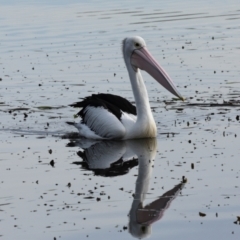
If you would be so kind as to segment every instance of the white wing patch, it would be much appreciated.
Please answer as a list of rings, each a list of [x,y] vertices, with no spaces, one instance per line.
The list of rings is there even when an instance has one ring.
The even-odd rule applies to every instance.
[[[129,132],[132,128],[133,126],[136,122],[137,116],[133,115],[134,114],[129,114],[125,112],[122,112],[121,121],[126,130],[126,132]]]
[[[102,107],[97,107],[89,106],[85,108],[84,113],[84,117],[83,122],[93,131],[98,135],[101,137],[109,139],[122,139],[125,135],[125,128],[123,125],[116,116],[111,113],[106,109]]]

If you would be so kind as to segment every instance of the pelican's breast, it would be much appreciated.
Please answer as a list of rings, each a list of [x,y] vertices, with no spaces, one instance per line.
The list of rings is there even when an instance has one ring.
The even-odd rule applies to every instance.
[[[143,127],[142,131],[141,129],[143,137],[156,137],[157,135],[157,130],[156,125],[154,120],[152,118],[152,120],[147,123],[146,122],[143,126]]]
[[[137,121],[131,129],[128,130],[124,138],[125,139],[149,138],[156,137],[157,135],[157,130],[156,125],[154,119],[152,119],[148,121],[140,121],[142,122]]]

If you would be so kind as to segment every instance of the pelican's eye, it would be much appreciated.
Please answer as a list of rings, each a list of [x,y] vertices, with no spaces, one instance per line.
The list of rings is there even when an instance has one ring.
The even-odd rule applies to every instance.
[[[135,43],[135,47],[140,47],[140,44],[139,43]]]

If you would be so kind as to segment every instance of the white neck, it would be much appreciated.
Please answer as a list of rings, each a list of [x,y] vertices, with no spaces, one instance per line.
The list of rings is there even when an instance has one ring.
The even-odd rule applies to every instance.
[[[131,83],[134,96],[136,104],[137,112],[137,116],[138,120],[141,119],[147,118],[151,116],[152,116],[147,90],[145,85],[141,74],[139,69],[138,68],[136,72],[132,69],[129,71],[129,75]]]
[[[148,94],[141,74],[139,69],[136,70],[136,71],[132,68],[131,64],[126,64],[128,69],[130,79],[133,92],[136,104],[137,112],[137,120],[134,126],[131,130],[128,135],[132,135],[132,137],[142,138],[143,137],[156,137],[156,126],[151,110],[149,102]]]

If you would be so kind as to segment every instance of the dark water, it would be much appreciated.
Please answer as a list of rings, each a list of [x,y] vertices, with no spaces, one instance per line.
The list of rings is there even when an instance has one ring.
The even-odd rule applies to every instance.
[[[38,239],[129,239],[133,237],[156,239],[237,239],[240,233],[239,218],[239,176],[240,96],[239,66],[240,44],[240,4],[236,1],[190,1],[157,3],[153,1],[123,1],[119,2],[103,1],[54,1],[50,4],[46,1],[3,1],[0,8],[1,48],[0,105],[0,238],[5,239]],[[74,129],[64,123],[72,120],[75,113],[68,105],[90,94],[98,92],[112,92],[134,101],[127,73],[122,59],[121,42],[123,38],[140,34],[146,41],[149,49],[173,79],[186,101],[182,102],[176,101],[148,75],[143,73],[158,129],[157,139],[151,140],[100,143],[74,138]]]

